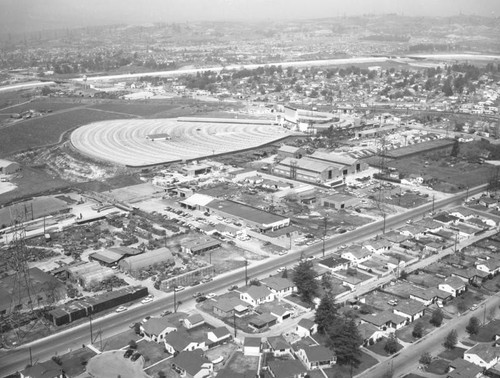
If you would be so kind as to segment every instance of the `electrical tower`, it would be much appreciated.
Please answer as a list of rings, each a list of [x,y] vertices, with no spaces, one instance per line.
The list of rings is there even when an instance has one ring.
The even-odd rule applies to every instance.
[[[297,171],[297,161],[293,160],[291,160],[290,163],[290,178],[292,179],[296,179]]]
[[[28,333],[40,322],[44,320],[43,313],[40,309],[44,307],[43,297],[48,296],[46,292],[41,298],[39,295],[42,290],[40,287],[36,287],[31,277],[28,262],[29,251],[25,242],[26,232],[24,222],[29,214],[28,207],[24,206],[23,211],[16,210],[14,214],[10,213],[12,232],[9,247],[7,250],[7,262],[10,269],[14,274],[9,276],[11,285],[8,290],[10,293],[10,304],[8,313],[4,317],[6,327],[14,331],[17,338],[17,343],[20,344]],[[31,206],[31,218],[33,218],[33,211]]]

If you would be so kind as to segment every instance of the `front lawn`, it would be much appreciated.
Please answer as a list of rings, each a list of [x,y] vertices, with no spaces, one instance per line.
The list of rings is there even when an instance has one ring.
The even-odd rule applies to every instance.
[[[412,333],[416,322],[421,322],[423,326],[423,333],[422,337],[426,335],[435,328],[432,324],[430,324],[431,315],[428,314],[410,324],[396,331],[396,336],[401,340],[405,342],[412,343],[419,339],[413,337]]]
[[[135,333],[134,329],[128,329],[128,330],[108,338],[102,341],[102,351],[107,351],[120,349],[126,347],[131,340],[137,341],[142,337]],[[100,347],[100,344],[94,342],[94,346]]]
[[[456,347],[450,350],[446,350],[439,354],[438,357],[450,361],[452,361],[458,358],[463,358],[464,353],[467,349]]]
[[[449,361],[444,360],[440,359],[436,359],[431,362],[431,364],[427,367],[426,371],[430,373],[441,375],[446,373],[448,369],[449,365]]]
[[[345,365],[335,365],[332,367],[324,370],[328,378],[346,378],[351,377],[350,367]],[[353,370],[353,376],[357,375],[375,365],[380,362],[365,352],[361,351],[360,362],[361,360],[360,366],[356,369]]]
[[[489,342],[493,340],[494,340],[494,336],[498,331],[500,328],[500,320],[494,320],[483,326],[481,326],[477,335],[472,335],[470,336],[470,340],[478,342]]]
[[[385,357],[389,355],[384,349],[385,346],[388,339],[384,337],[383,339],[373,345],[370,346],[370,345],[366,347],[366,348],[375,353],[381,356]],[[402,345],[398,343],[397,346],[397,350],[395,353],[399,352],[403,347]]]
[[[170,356],[170,353],[165,352],[165,348],[163,344],[159,344],[151,341],[142,340],[137,343],[137,352],[144,356],[145,362],[144,366],[147,367]]]

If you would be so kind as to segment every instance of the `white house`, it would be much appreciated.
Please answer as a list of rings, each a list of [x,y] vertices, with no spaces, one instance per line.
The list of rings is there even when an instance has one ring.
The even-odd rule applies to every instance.
[[[243,351],[245,356],[259,356],[261,352],[261,338],[257,337],[245,337],[243,344]]]
[[[478,344],[466,351],[463,358],[467,361],[484,368],[488,369],[494,365],[499,361],[499,357],[500,353],[498,348],[491,345],[492,344],[486,343],[488,344]]]
[[[277,335],[279,336],[271,336],[267,337],[267,343],[269,347],[269,351],[276,357],[287,355],[290,356],[292,355],[292,346],[285,339],[282,335]]]
[[[185,327],[185,328],[190,329],[203,325],[205,322],[204,318],[200,315],[200,314],[197,313],[193,314],[187,318],[183,319],[183,323]]]
[[[242,291],[240,295],[240,299],[250,304],[255,307],[263,303],[270,302],[274,301],[274,295],[267,287],[263,286],[250,285],[246,288],[242,289]]]
[[[460,278],[451,276],[447,278],[441,283],[438,285],[438,289],[446,292],[451,294],[454,297],[456,297],[466,290],[466,284]]]
[[[277,323],[281,323],[285,320],[291,317],[293,313],[293,311],[281,305],[276,305],[271,308],[270,313],[272,315],[276,317],[277,321]]]
[[[330,367],[336,363],[336,357],[333,351],[321,345],[317,345],[315,346],[306,346],[299,349],[296,353],[298,357],[302,362],[307,369],[310,370],[322,368],[326,368]]]
[[[312,335],[316,333],[317,331],[317,325],[313,320],[305,318],[302,318],[298,323],[295,330],[295,333],[301,337],[307,337]]]
[[[145,339],[149,341],[153,341],[159,343],[163,342],[166,335],[172,332],[177,331],[177,327],[171,323],[168,319],[164,318],[149,318],[145,323],[140,326],[141,333],[143,334]]]
[[[225,326],[221,326],[207,332],[207,338],[211,343],[210,347],[221,344],[228,341],[232,339],[231,333]]]
[[[500,273],[500,261],[496,259],[490,259],[483,261],[479,261],[476,266],[477,269],[484,272],[488,273],[490,275],[496,275],[499,271]]]
[[[366,261],[371,258],[372,252],[359,245],[354,245],[343,251],[342,255],[341,253],[341,257],[346,259],[350,261],[355,265],[356,265],[365,261]]]
[[[261,280],[262,284],[270,290],[274,295],[278,299],[282,299],[282,298],[292,294],[295,291],[297,291],[297,287],[292,281],[288,279],[275,276],[272,276]]]
[[[201,350],[191,351],[181,352],[171,360],[170,364],[173,370],[180,374],[181,377],[196,378],[202,378],[212,376],[213,370],[213,363],[208,360],[203,354]]]
[[[191,351],[198,349],[206,349],[205,342],[200,340],[195,340],[186,332],[175,331],[170,333],[165,336],[164,341],[165,348],[169,354],[175,354],[176,352]]]

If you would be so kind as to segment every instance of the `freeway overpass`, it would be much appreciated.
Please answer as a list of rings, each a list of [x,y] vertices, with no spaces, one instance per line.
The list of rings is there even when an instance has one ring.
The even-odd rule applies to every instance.
[[[76,349],[90,342],[90,330],[89,323],[83,323],[45,338],[14,349],[0,351],[0,377],[23,369],[29,361],[29,347],[35,360],[43,361],[50,358],[56,354],[62,354],[70,350]],[[165,297],[157,299],[149,304],[130,307],[128,311],[120,313],[111,313],[93,320],[93,329],[101,331],[103,339],[121,332],[132,321],[136,321],[148,315],[157,314],[164,310],[173,308],[173,295],[171,294]],[[297,263],[302,257],[321,255],[323,250],[322,243],[318,243],[303,250],[293,251],[286,255],[270,259],[248,266],[247,270],[249,278],[266,277],[274,273],[278,267]],[[245,283],[244,268],[235,271],[227,272],[217,277],[211,282],[194,287],[186,288],[183,292],[178,292],[176,300],[184,303],[191,300],[194,293],[198,291],[211,292],[221,290],[233,285],[241,285]],[[353,231],[342,234],[325,241],[325,252],[331,252],[343,244],[359,241],[382,233],[384,226],[384,221],[379,221],[368,224]],[[432,210],[432,203],[427,203],[417,208],[386,218],[385,223],[385,229],[389,229],[403,223],[407,220],[422,216]],[[471,196],[482,192],[487,188],[485,184],[453,196],[434,202],[434,209],[440,209],[461,204],[467,195]],[[361,288],[355,295],[361,295],[366,291],[374,289],[370,288]]]

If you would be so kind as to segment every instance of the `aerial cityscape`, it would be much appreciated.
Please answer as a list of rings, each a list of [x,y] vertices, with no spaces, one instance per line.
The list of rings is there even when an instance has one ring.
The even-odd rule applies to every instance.
[[[0,377],[11,378],[324,378],[500,378],[500,2],[456,0],[312,0],[306,3],[295,0],[151,0],[141,3],[131,0],[22,0],[2,0],[0,11]]]

